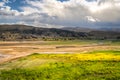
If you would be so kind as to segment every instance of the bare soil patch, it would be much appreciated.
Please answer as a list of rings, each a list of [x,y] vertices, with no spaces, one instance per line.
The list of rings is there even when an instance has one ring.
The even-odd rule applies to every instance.
[[[0,53],[3,53],[1,54],[0,55],[0,63],[4,62],[5,61],[11,60],[12,59],[21,57],[29,55],[35,53],[51,54],[49,53],[58,54],[73,53],[80,53],[92,51],[97,50],[120,50],[120,46],[119,45],[113,46],[115,45],[101,44],[83,44],[79,45],[81,44],[76,45],[78,44],[73,45],[69,44],[70,45],[66,44],[68,45],[63,44],[57,45],[59,44],[53,45],[49,44],[51,45],[46,44],[49,42],[41,41],[25,41],[21,42],[17,41],[19,42],[15,41],[17,42],[0,42]],[[8,55],[10,56],[7,56]]]

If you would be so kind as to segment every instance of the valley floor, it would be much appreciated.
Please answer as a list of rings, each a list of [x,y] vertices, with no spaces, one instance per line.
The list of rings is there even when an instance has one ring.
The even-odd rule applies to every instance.
[[[1,41],[0,44],[0,80],[119,80],[120,78],[120,67],[119,69],[120,63],[120,42],[118,41],[95,41],[97,40],[91,41],[87,40],[85,41],[81,40],[79,41],[27,41],[17,42],[19,41],[13,42],[5,42]]]

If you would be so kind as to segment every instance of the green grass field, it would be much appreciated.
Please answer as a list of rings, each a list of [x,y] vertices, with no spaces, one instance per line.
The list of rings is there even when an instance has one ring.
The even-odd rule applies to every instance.
[[[25,57],[10,61],[0,65],[0,80],[120,80],[120,51],[114,51],[110,50],[112,51],[96,51],[84,53],[66,54],[41,54],[35,53],[31,55]]]
[[[118,40],[119,41],[115,40],[70,40],[72,41],[68,40],[69,41],[46,41],[46,43],[42,45],[79,45],[92,44],[99,44],[99,43],[113,45],[120,45],[120,41]]]

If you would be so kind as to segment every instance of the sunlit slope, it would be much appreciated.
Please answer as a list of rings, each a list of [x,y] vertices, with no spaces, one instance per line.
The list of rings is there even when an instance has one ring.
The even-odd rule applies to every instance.
[[[29,56],[15,60],[5,63],[0,65],[1,73],[0,78],[3,80],[41,80],[104,80],[119,80],[120,78],[120,67],[119,69],[120,63],[120,51],[96,51],[92,52],[86,53],[66,54],[39,54],[35,53]]]

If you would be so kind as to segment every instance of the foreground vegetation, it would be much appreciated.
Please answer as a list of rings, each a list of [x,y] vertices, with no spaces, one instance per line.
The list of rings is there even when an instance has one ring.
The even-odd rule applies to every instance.
[[[83,53],[85,54],[80,53],[70,54],[41,54],[35,53],[29,56],[8,62],[0,65],[0,80],[119,80],[120,78],[120,67],[119,69],[120,63],[120,51],[93,51],[95,52]]]

